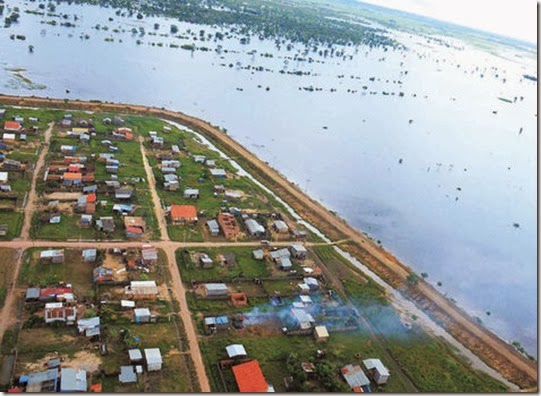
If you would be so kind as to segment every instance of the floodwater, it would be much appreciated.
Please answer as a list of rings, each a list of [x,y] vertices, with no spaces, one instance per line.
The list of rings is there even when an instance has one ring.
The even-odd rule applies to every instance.
[[[75,29],[39,23],[53,18],[21,13],[20,22],[7,29],[0,29],[0,93],[104,100],[163,106],[200,117],[227,129],[229,134],[356,227],[370,235],[418,273],[428,273],[428,281],[505,339],[520,341],[532,355],[537,353],[536,167],[536,83],[521,77],[536,72],[535,58],[517,49],[483,51],[454,40],[461,49],[443,46],[425,38],[394,33],[410,51],[391,51],[343,48],[353,59],[322,57],[311,51],[312,63],[291,59],[302,47],[276,49],[274,43],[253,37],[249,45],[240,45],[238,39],[203,42],[148,35],[157,21],[161,26],[157,33],[168,33],[170,23],[178,24],[181,33],[188,28],[210,32],[216,29],[179,23],[163,18],[146,18],[142,21],[119,17],[110,9],[62,4],[57,6],[57,12],[80,16]],[[169,43],[204,45],[214,50],[207,52],[167,48]],[[37,3],[7,0],[7,5],[18,5],[22,10],[36,8]],[[14,75],[13,68],[25,68],[22,74],[33,82],[25,82]],[[129,30],[145,26],[146,36],[133,35]],[[311,72],[301,76],[278,73],[282,70]],[[10,34],[25,34],[26,41],[9,39]],[[108,31],[92,29],[97,23],[110,27]],[[119,26],[127,31],[115,33],[111,30]],[[272,59],[259,55],[272,52]],[[223,52],[214,51],[219,43]],[[163,42],[163,47],[148,44]],[[312,86],[313,92],[301,89]],[[88,33],[89,40],[79,38]],[[253,71],[259,65],[264,71]]]

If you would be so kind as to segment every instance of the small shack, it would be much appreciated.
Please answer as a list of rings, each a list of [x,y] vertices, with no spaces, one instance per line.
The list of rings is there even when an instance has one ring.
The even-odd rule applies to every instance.
[[[146,348],[148,349],[144,349],[145,357],[146,362],[148,371],[157,371],[161,370],[162,366],[162,357],[159,348]]]

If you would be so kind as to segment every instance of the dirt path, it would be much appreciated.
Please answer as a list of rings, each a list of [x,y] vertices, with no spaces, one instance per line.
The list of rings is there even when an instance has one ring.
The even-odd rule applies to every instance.
[[[29,239],[30,229],[32,221],[32,217],[35,211],[37,198],[36,191],[36,184],[37,178],[45,162],[45,157],[48,151],[51,134],[54,122],[51,122],[44,134],[44,142],[37,161],[34,167],[31,185],[29,194],[28,194],[26,206],[24,209],[24,220],[21,232],[21,238],[25,240]]]
[[[146,154],[146,150],[144,146],[144,140],[143,136],[139,136],[140,145],[141,151],[143,158],[143,162],[144,166],[147,176],[147,181],[149,185],[151,193],[152,199],[155,209],[155,214],[157,218],[162,240],[169,240],[166,221],[165,212],[162,207],[161,202],[156,190],[156,183],[152,169],[148,161]]]
[[[202,392],[210,392],[211,390],[198,342],[197,334],[193,322],[192,317],[187,304],[186,297],[186,290],[181,280],[179,272],[176,263],[175,253],[176,249],[175,246],[172,246],[163,248],[167,256],[171,275],[171,286],[174,297],[179,302],[180,308],[180,315],[184,325],[185,331],[187,335],[190,353],[198,376],[200,388]]]
[[[156,190],[156,184],[154,176],[146,155],[147,154],[144,145],[144,139],[141,135],[139,138],[141,151],[145,170],[153,201],[155,214],[158,220],[162,242],[158,245],[166,252],[171,278],[171,290],[175,299],[179,302],[180,314],[188,340],[189,349],[196,371],[201,392],[211,392],[210,386],[201,354],[198,343],[197,335],[187,303],[186,298],[186,291],[182,282],[176,262],[175,251],[179,247],[180,243],[171,242],[168,234],[165,213]]]
[[[1,341],[6,330],[12,327],[16,324],[17,320],[17,316],[16,312],[17,304],[16,281],[18,277],[22,261],[23,253],[22,249],[17,252],[18,255],[15,264],[15,270],[13,276],[13,282],[10,288],[8,289],[3,308],[0,314],[0,339]]]
[[[382,248],[375,245],[360,232],[347,224],[344,220],[331,213],[323,206],[306,195],[274,169],[262,161],[237,142],[217,128],[202,120],[177,112],[145,106],[77,101],[68,101],[31,97],[4,96],[0,95],[0,102],[10,105],[43,107],[78,110],[104,111],[152,116],[172,120],[194,129],[240,162],[241,166],[258,178],[289,204],[298,214],[333,239],[350,238],[355,245],[355,256],[373,270],[380,276],[389,280],[396,286],[406,285],[406,278],[411,270],[401,263]],[[524,388],[537,385],[537,364],[528,360],[495,334],[477,324],[468,314],[450,302],[429,284],[420,281],[412,297],[420,307],[429,311],[441,321],[446,329],[465,346],[473,351],[492,367],[499,371],[507,378]]]

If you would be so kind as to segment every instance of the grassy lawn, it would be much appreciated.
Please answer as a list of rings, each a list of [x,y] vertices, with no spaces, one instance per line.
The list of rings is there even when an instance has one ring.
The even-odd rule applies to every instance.
[[[16,250],[12,249],[4,248],[0,248],[0,308],[3,307],[8,289],[13,280],[15,262],[17,255]]]
[[[8,231],[6,236],[0,236],[0,240],[10,240],[19,237],[22,227],[24,219],[24,214],[21,212],[2,212],[0,215],[0,224],[6,224],[8,227]]]
[[[19,275],[18,284],[22,286],[31,285],[47,286],[62,281],[72,284],[74,293],[79,299],[86,295],[93,287],[92,279],[93,263],[85,263],[82,259],[82,255],[81,250],[69,249],[64,249],[64,263],[52,264],[39,264],[39,257],[40,252],[48,249],[42,249],[32,248],[25,251],[23,262]]]
[[[241,276],[249,279],[267,277],[271,275],[270,263],[265,260],[260,261],[253,259],[252,248],[232,247],[224,247],[222,248],[209,248],[194,250],[190,250],[183,254],[183,250],[177,250],[176,255],[178,265],[183,281],[189,283],[193,280],[201,281],[221,279],[225,281]],[[203,269],[199,264],[194,262],[190,256],[189,252],[194,253],[206,253],[214,262],[213,267],[208,269]],[[235,255],[237,263],[233,266],[222,265],[218,263],[218,256],[232,252]]]

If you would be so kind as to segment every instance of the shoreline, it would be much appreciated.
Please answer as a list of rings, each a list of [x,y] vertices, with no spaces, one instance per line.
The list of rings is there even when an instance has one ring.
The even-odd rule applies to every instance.
[[[407,277],[412,270],[345,221],[332,213],[320,203],[307,196],[300,188],[288,180],[279,172],[264,162],[217,127],[197,118],[179,112],[147,106],[112,103],[97,101],[86,101],[0,95],[0,103],[5,105],[52,108],[71,110],[111,112],[156,117],[180,123],[200,134],[225,153],[282,199],[305,220],[313,225],[330,238],[335,240],[350,239],[347,245],[342,245],[343,249],[369,268],[393,288],[414,301],[418,307],[429,315],[463,345],[482,359],[485,363],[499,372],[507,379],[523,388],[537,387],[537,363],[529,360],[497,335],[479,325],[464,311],[445,298],[432,286],[420,279],[418,285],[412,287],[407,285]]]

